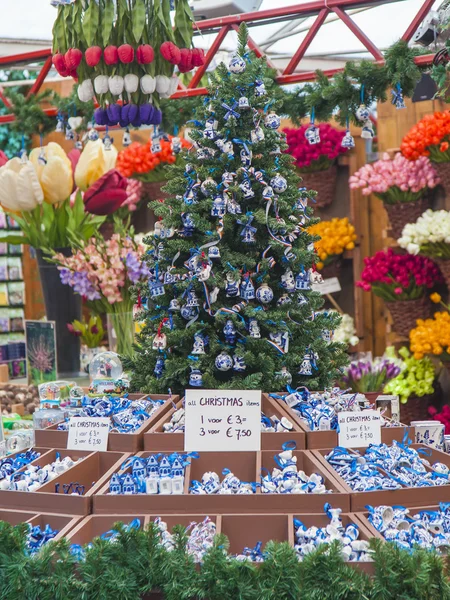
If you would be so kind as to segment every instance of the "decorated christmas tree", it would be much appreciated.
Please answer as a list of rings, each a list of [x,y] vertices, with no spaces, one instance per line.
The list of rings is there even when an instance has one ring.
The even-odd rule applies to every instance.
[[[136,354],[125,364],[132,372],[132,388],[148,392],[182,392],[188,387],[280,390],[288,384],[322,390],[331,384],[346,361],[344,345],[332,342],[332,333],[341,319],[336,313],[318,312],[324,303],[320,294],[312,290],[316,257],[308,227],[317,221],[310,206],[315,194],[303,188],[292,164],[292,158],[283,151],[287,148],[271,90],[274,86],[273,75],[264,60],[247,51],[247,28],[241,25],[238,52],[227,67],[222,63],[211,76],[208,96],[201,111],[197,111],[190,135],[195,145],[185,154],[185,164],[171,167],[168,186],[169,200],[151,203],[151,207],[160,219],[149,239],[150,249],[145,257],[150,273],[148,284],[138,290],[136,319],[145,322],[136,343]],[[318,134],[313,125],[308,134]]]

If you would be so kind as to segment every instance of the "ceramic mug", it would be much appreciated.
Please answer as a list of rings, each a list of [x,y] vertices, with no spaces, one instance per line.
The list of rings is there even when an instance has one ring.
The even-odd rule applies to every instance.
[[[440,450],[444,450],[444,434],[445,426],[437,421],[412,421],[411,426],[415,428],[415,443],[425,444]]]

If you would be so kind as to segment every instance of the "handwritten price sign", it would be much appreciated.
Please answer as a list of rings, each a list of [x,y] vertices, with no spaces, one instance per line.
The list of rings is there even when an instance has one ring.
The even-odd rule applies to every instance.
[[[107,451],[108,442],[110,419],[106,417],[86,418],[88,417],[72,417],[69,422],[69,428],[67,449],[72,450],[103,451]]]
[[[381,444],[381,416],[379,412],[375,410],[365,410],[360,412],[346,411],[339,413],[338,421],[339,425],[339,438],[338,442],[339,446],[346,448],[368,447],[371,444]]]
[[[261,392],[252,390],[186,390],[185,407],[185,451],[259,451],[261,447]]]

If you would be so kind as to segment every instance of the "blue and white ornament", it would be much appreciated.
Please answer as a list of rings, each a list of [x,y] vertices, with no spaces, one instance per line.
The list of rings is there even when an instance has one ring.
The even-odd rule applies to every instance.
[[[264,123],[266,128],[270,129],[274,129],[274,130],[279,128],[281,124],[281,119],[276,113],[272,112],[270,112],[265,118]]]
[[[180,234],[186,237],[191,237],[194,231],[195,227],[193,219],[191,214],[189,213],[182,213],[181,216],[183,227],[183,228]]]
[[[287,188],[287,183],[286,179],[282,176],[278,174],[277,175],[273,177],[270,181],[270,185],[275,193],[278,194],[285,192]]]
[[[255,194],[251,186],[251,181],[247,177],[239,186],[239,187],[243,194],[244,198],[245,199],[249,199],[254,198]]]
[[[191,354],[196,355],[204,355],[205,353],[205,336],[200,332],[196,332],[194,335],[194,343],[193,348]]]
[[[251,167],[252,157],[252,152],[251,150],[247,150],[244,148],[242,148],[240,153],[241,161],[242,165],[247,168]]]
[[[251,140],[252,144],[255,144],[264,140],[265,138],[264,130],[260,127],[259,126],[252,130],[251,131]]]
[[[186,305],[181,308],[180,313],[182,317],[186,320],[190,320],[197,316],[198,314],[198,309],[195,307],[190,307]]]
[[[223,351],[216,357],[215,361],[215,365],[217,369],[223,372],[225,372],[231,369],[233,365],[233,361],[231,356],[225,352]]]
[[[366,105],[362,103],[361,103],[355,113],[356,118],[360,121],[364,121],[368,120],[370,116],[370,112]]]
[[[273,291],[268,285],[267,283],[263,283],[256,291],[256,296],[257,300],[263,304],[267,304],[271,302],[272,301],[274,296]]]
[[[255,97],[261,97],[266,95],[267,93],[263,80],[259,79],[255,81]]]
[[[302,269],[298,274],[296,277],[295,282],[295,286],[296,290],[310,290],[311,288],[310,274],[309,270]]]
[[[351,149],[355,147],[355,141],[349,129],[347,129],[345,135],[342,140],[341,145],[343,147],[349,149]]]
[[[206,180],[201,183],[200,189],[203,195],[207,197],[212,196],[216,190],[217,188],[217,182],[209,176]]]
[[[220,249],[217,247],[219,246],[210,246],[208,250],[208,258],[212,259],[216,259],[220,258]]]
[[[161,357],[158,357],[153,371],[156,378],[159,379],[162,377],[164,369],[164,358],[160,356]]]
[[[305,133],[305,137],[309,143],[309,144],[313,145],[319,143],[320,143],[320,132],[319,128],[314,125],[314,123],[313,123],[306,129]]]
[[[240,287],[240,294],[242,298],[246,300],[250,300],[255,298],[255,289],[251,280],[248,276],[247,278],[245,278]]]
[[[243,357],[241,356],[234,355],[233,360],[234,360],[233,369],[234,371],[238,372],[242,372],[246,370],[246,367],[245,362]]]
[[[239,295],[239,291],[240,283],[241,282],[240,278],[236,279],[234,279],[232,274],[231,273],[227,273],[226,278],[225,289],[227,298],[228,297],[236,297]]]
[[[239,98],[238,104],[240,109],[246,109],[250,108],[250,106],[248,98],[244,96],[243,96]]]
[[[375,134],[373,128],[372,123],[370,120],[366,120],[362,128],[361,134],[361,138],[364,139],[369,139],[367,140],[373,139]]]
[[[227,320],[223,329],[223,332],[225,336],[226,343],[232,345],[234,345],[236,340],[236,328],[232,320],[230,319],[228,320]]]
[[[211,209],[211,216],[218,217],[223,217],[226,213],[226,203],[225,198],[221,195],[219,195],[214,198],[213,203]]]
[[[281,287],[290,293],[294,292],[296,288],[296,285],[293,273],[291,269],[289,269],[285,271],[281,277]]]
[[[246,63],[244,59],[240,56],[239,55],[235,55],[231,60],[229,64],[228,68],[231,73],[238,74],[243,73],[246,69]]]
[[[261,337],[260,328],[258,322],[255,318],[250,318],[249,323],[249,336],[256,339],[260,339]]]
[[[202,374],[200,370],[195,368],[191,367],[191,371],[189,379],[189,384],[193,387],[202,387],[203,385]]]

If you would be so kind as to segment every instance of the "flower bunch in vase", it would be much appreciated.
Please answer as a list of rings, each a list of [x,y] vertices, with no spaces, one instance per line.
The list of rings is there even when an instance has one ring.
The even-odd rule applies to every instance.
[[[366,291],[371,291],[377,296],[383,299],[391,313],[394,330],[403,337],[407,337],[410,331],[415,325],[418,318],[428,317],[431,312],[431,304],[429,300],[429,291],[437,285],[444,282],[438,266],[428,257],[399,254],[390,248],[386,251],[379,251],[373,256],[364,258],[365,266],[361,274],[361,280],[355,284]]]
[[[345,370],[344,375],[340,383],[341,387],[348,388],[353,392],[361,393],[372,392],[381,392],[387,383],[399,375],[402,368],[402,362],[394,359],[378,358],[373,361],[369,360],[360,360],[352,362]]]
[[[106,347],[100,345],[105,335],[102,320],[100,316],[91,315],[88,321],[83,318],[81,321],[75,320],[67,325],[69,332],[75,336],[79,337],[82,344],[81,346],[80,363],[82,372],[88,372],[89,364],[96,354],[106,350]]]
[[[400,237],[404,226],[408,223],[416,220],[426,209],[429,205],[429,200],[428,190],[436,187],[440,181],[436,172],[429,159],[425,156],[421,156],[415,160],[408,160],[398,152],[392,160],[386,152],[382,159],[373,163],[369,163],[360,168],[349,180],[350,188],[355,189],[361,188],[364,195],[374,194],[382,200],[388,214],[394,238]]]
[[[342,147],[342,141],[345,135],[345,131],[339,130],[327,123],[316,125],[320,136],[320,142],[311,145],[304,135],[310,125],[304,125],[298,128],[288,128],[284,130],[288,147],[287,152],[293,156],[297,167],[302,177],[305,186],[318,192],[316,206],[323,206],[331,203],[333,199],[336,185],[337,170],[335,162],[338,156],[346,152],[348,148]]]
[[[314,242],[315,249],[320,260],[316,265],[324,277],[328,277],[336,275],[336,269],[338,268],[340,259],[345,250],[352,250],[355,246],[355,242],[357,238],[354,226],[349,222],[348,218],[334,218],[330,221],[321,221],[309,227],[308,231],[311,235],[320,237],[320,239]]]
[[[450,369],[450,316],[449,307],[442,303],[441,297],[437,292],[431,295],[432,302],[441,303],[448,309],[444,312],[436,312],[433,318],[425,319],[419,319],[415,328],[410,333],[410,348],[416,359],[421,359],[427,355],[439,357],[442,363],[446,368]]]
[[[403,369],[395,378],[390,380],[383,389],[384,393],[398,395],[401,403],[405,404],[411,399],[416,398],[422,398],[433,394],[435,390],[436,368],[428,356],[418,359],[412,355],[405,345],[397,351],[403,361]],[[420,418],[426,419],[427,415],[425,409],[425,413]]]
[[[416,222],[405,225],[401,237],[397,240],[400,247],[406,249],[408,253],[415,255],[420,254],[434,259],[439,266],[448,286],[450,285],[450,212],[445,210],[433,211],[429,209],[418,218]]]
[[[434,163],[442,184],[447,191],[450,192],[450,111],[444,111],[426,115],[414,126],[402,140],[401,149],[402,154],[409,160],[416,160],[422,156],[428,157]]]
[[[133,309],[134,303],[131,296],[131,287],[141,281],[148,279],[149,274],[147,266],[140,260],[145,248],[134,240],[132,230],[128,230],[120,221],[115,220],[116,231],[108,241],[98,234],[86,242],[77,245],[72,256],[67,257],[57,253],[53,257],[54,263],[58,265],[62,282],[72,287],[75,292],[83,297],[89,307],[97,314],[105,314],[109,317],[110,329],[114,329],[115,338],[117,342],[117,352],[122,355],[131,355],[134,336]]]

